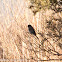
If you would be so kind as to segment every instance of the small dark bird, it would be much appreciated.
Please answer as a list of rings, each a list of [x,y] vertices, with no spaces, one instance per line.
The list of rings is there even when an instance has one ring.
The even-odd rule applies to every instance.
[[[36,35],[36,33],[34,29],[31,25],[28,25],[29,32],[34,35],[38,38]]]

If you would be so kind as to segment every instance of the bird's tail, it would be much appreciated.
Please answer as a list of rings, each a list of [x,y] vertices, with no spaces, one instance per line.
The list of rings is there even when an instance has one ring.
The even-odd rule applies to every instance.
[[[37,36],[35,37],[38,39],[39,39]]]

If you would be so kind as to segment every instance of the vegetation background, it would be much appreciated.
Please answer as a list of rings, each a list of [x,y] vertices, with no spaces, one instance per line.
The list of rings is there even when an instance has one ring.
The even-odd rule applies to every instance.
[[[0,61],[2,62],[6,61],[4,62],[40,62],[44,61],[51,62],[57,61],[55,62],[62,62],[62,0],[0,0]],[[37,36],[40,39],[35,38],[37,37],[29,33],[28,29],[27,25],[28,27],[28,24],[32,25],[34,28],[36,32]]]

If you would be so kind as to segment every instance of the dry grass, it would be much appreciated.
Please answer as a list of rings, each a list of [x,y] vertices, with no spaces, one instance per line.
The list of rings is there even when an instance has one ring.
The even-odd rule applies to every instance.
[[[45,38],[43,37],[47,38],[49,37],[45,36],[44,37],[38,34],[39,33],[43,33],[44,35],[49,31],[45,29],[47,28],[45,28],[47,24],[46,25],[46,20],[52,20],[52,15],[54,19],[61,19],[62,21],[62,11],[61,13],[59,12],[60,13],[55,13],[55,11],[54,11],[50,9],[51,10],[46,9],[45,11],[42,10],[39,12],[34,16],[32,12],[28,7],[29,3],[29,1],[23,0],[24,1],[16,0],[18,1],[13,0],[10,2],[11,1],[6,1],[2,0],[0,3],[2,8],[0,8],[0,58],[2,62],[2,60],[5,61],[11,62],[12,61],[16,62],[14,61],[19,62],[24,62],[22,61],[26,62],[30,62],[28,61],[33,62],[37,62],[37,60],[41,60],[39,62],[43,60],[53,59],[57,59],[62,59],[62,55],[58,56],[58,55],[49,54],[51,53],[49,48],[53,49],[52,50],[56,49],[54,50],[58,52],[61,54],[62,54],[62,46],[58,46],[62,43],[62,40],[59,44],[59,42],[53,43],[56,42],[51,39],[53,38],[49,38],[48,40],[43,39]],[[39,37],[39,41],[34,35],[31,35],[28,31],[28,24],[31,24],[34,28],[36,32],[38,37]],[[46,52],[45,50],[42,49],[44,48],[50,52]],[[56,61],[59,62],[57,61],[59,60],[53,60],[53,61],[51,60],[52,62],[55,61]],[[42,40],[45,40],[45,42],[42,42]],[[44,45],[42,44],[40,43],[44,43]],[[59,61],[60,62],[62,61],[60,60]],[[40,52],[35,52],[38,51]],[[55,53],[57,52],[52,52]]]

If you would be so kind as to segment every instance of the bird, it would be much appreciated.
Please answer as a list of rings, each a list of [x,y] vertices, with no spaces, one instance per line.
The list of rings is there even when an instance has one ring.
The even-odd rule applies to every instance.
[[[38,38],[36,35],[36,33],[34,29],[31,25],[28,25],[28,29],[31,35],[32,34],[34,35]]]

